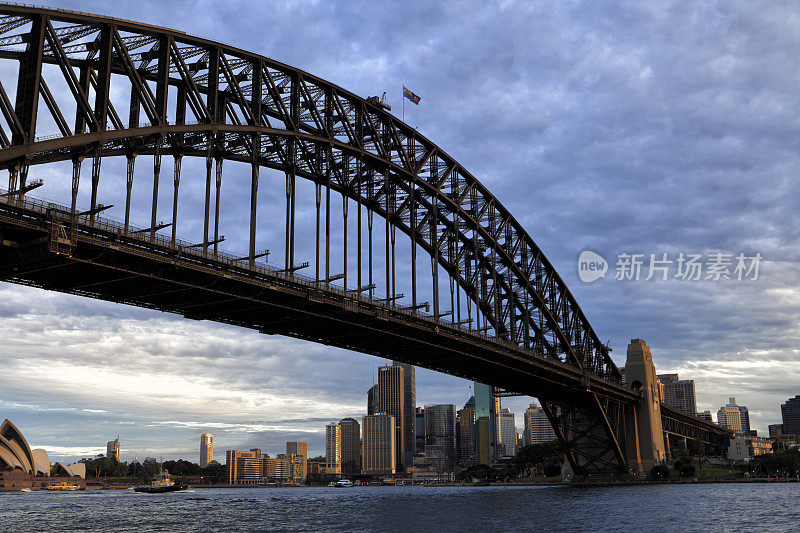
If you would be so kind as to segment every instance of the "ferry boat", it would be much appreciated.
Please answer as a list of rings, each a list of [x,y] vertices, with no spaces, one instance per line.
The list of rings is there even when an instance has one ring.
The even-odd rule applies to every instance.
[[[163,493],[186,490],[187,487],[174,482],[171,477],[168,471],[163,470],[163,464],[159,472],[151,483],[150,485],[140,486],[134,488],[135,492],[150,493]]]
[[[64,481],[66,482],[52,483],[42,487],[42,490],[51,491],[70,491],[83,490],[86,488],[76,483],[71,483]]]
[[[339,488],[341,488],[352,487],[353,485],[351,481],[347,479],[341,479],[334,484],[334,487]]]

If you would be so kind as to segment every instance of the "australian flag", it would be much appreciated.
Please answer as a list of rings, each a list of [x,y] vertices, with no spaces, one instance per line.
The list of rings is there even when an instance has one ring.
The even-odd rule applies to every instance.
[[[416,105],[419,105],[420,97],[412,92],[404,86],[403,87],[403,97],[408,99],[413,103]]]

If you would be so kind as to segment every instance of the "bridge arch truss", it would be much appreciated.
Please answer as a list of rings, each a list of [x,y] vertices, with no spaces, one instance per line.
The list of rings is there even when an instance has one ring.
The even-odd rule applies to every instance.
[[[124,230],[128,232],[134,169],[143,156],[153,157],[153,176],[150,237],[157,235],[162,158],[171,156],[175,162],[171,241],[177,242],[181,160],[188,156],[206,161],[202,252],[216,255],[219,245],[219,196],[225,160],[251,165],[247,265],[254,266],[260,254],[256,247],[260,216],[257,210],[261,168],[274,169],[285,173],[285,234],[283,270],[291,274],[303,266],[295,257],[295,203],[298,177],[314,183],[317,209],[316,283],[331,283],[330,272],[320,273],[320,199],[333,191],[357,205],[358,265],[355,285],[344,260],[344,290],[400,306],[394,278],[395,232],[399,231],[411,240],[412,273],[410,307],[416,314],[424,304],[417,297],[417,248],[429,255],[432,290],[430,321],[486,335],[527,355],[569,367],[582,376],[588,400],[580,399],[581,417],[592,422],[569,429],[570,410],[548,402],[545,394],[540,395],[554,423],[564,428],[562,442],[578,442],[590,437],[604,459],[623,471],[627,469],[618,436],[623,405],[634,397],[621,386],[621,374],[562,279],[527,232],[490,191],[441,148],[379,106],[311,74],[257,54],[173,30],[129,21],[60,10],[0,5],[0,66],[16,65],[16,77],[0,76],[0,167],[8,170],[7,198],[21,201],[38,184],[28,177],[36,166],[64,161],[72,162],[71,197],[62,199],[72,218],[78,214],[78,191],[90,187],[89,218],[101,218],[100,189],[103,161],[110,157],[127,158],[127,182]],[[381,292],[372,273],[372,252],[367,276],[361,271],[362,215],[368,218],[370,252],[374,215],[385,221],[385,282]],[[440,286],[450,284],[450,310],[442,300]],[[617,394],[594,396],[597,383]],[[346,200],[342,214],[346,228],[348,213]],[[584,464],[576,454],[574,468]],[[448,278],[440,280],[440,268]]]

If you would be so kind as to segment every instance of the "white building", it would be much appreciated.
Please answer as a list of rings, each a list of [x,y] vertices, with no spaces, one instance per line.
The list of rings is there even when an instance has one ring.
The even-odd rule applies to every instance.
[[[518,437],[515,422],[515,418],[514,414],[510,412],[508,408],[502,408],[498,414],[499,442],[501,456],[513,457],[517,451],[517,441]]]
[[[543,409],[537,406],[534,401],[526,411],[524,417],[524,430],[523,439],[524,445],[536,444],[550,442],[556,439],[556,435]]]
[[[728,459],[741,461],[748,460],[752,457],[768,453],[772,453],[772,443],[771,439],[762,437],[750,437],[738,435],[729,440],[728,455]]]

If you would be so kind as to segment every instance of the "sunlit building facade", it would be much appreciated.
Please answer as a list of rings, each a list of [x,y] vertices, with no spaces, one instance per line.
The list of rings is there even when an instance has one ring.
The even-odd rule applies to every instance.
[[[337,423],[331,423],[326,426],[326,474],[338,475],[342,473],[342,451],[341,426]]]
[[[201,468],[207,467],[209,463],[213,460],[213,434],[206,433],[201,435],[200,440],[200,459],[199,464]]]
[[[394,474],[397,470],[396,428],[395,417],[387,414],[375,414],[362,417],[362,430],[363,434],[362,451],[362,473],[372,475],[387,475]]]

